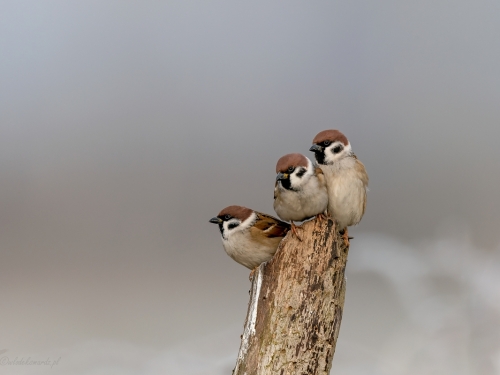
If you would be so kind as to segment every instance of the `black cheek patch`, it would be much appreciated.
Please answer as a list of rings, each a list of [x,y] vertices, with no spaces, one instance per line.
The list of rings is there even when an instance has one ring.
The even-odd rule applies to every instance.
[[[333,149],[333,153],[336,154],[342,151],[343,150],[343,146],[339,145],[337,146]]]
[[[296,176],[300,178],[305,174],[306,170],[305,168],[302,168],[297,172]]]
[[[231,223],[228,225],[228,229],[232,229],[239,226],[239,224],[237,223]]]

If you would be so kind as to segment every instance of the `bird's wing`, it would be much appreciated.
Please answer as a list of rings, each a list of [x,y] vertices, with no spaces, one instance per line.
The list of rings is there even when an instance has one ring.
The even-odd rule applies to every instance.
[[[362,181],[365,187],[369,186],[368,185],[369,179],[364,165],[359,159],[355,158],[356,160],[355,167],[354,167],[359,176],[359,177]]]
[[[290,228],[289,224],[271,216],[266,214],[261,213],[257,213],[257,217],[256,221],[253,226],[258,229],[262,231],[265,236],[270,237],[284,237]]]
[[[366,201],[367,201],[366,197],[366,193],[369,180],[369,178],[365,168],[363,164],[360,160],[356,158],[355,169],[356,172],[360,180],[362,181],[364,190],[364,195],[363,204],[362,215],[364,214],[366,207]]]

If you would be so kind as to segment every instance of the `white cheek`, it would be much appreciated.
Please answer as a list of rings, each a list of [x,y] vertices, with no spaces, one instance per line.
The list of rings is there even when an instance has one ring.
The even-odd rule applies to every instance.
[[[352,149],[350,144],[343,146],[340,142],[336,142],[332,144],[332,145],[325,149],[325,161],[331,163],[341,159],[350,154]],[[333,151],[334,148],[338,146],[338,145],[342,145],[344,149],[340,152],[335,154]]]
[[[235,231],[238,230],[241,225],[240,221],[238,220],[233,219],[223,223],[223,225],[225,233],[230,233]],[[238,226],[231,228],[228,227],[232,224],[234,223],[238,224]]]
[[[300,178],[296,176],[296,175],[295,171],[294,173],[290,175],[290,184],[292,187],[296,187],[300,185]]]
[[[293,173],[290,177],[291,186],[295,188],[295,187],[299,187],[305,183],[310,177],[313,173],[312,174],[312,169],[308,169],[301,177],[296,176],[296,173]]]
[[[352,153],[352,149],[350,143],[348,143],[344,148],[342,152],[341,153],[341,154],[346,155],[350,155]]]
[[[333,153],[333,146],[330,147],[326,148],[325,149],[324,153],[325,155],[325,159],[324,157],[325,162],[330,163],[334,162],[337,158],[337,155]]]
[[[240,220],[234,218],[230,220],[223,223],[224,233],[226,237],[228,237],[237,232],[242,231],[251,227],[256,218],[256,214],[252,212],[252,215],[248,218],[242,222],[240,222]],[[229,229],[229,225],[233,223],[235,223],[239,224],[239,225],[233,228]]]

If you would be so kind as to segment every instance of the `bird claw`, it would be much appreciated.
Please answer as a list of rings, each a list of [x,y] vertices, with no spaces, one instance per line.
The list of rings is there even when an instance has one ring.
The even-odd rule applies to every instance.
[[[343,230],[342,237],[342,238],[346,247],[349,247],[350,245],[350,244],[349,240],[353,238],[348,236],[348,229],[347,227]]]
[[[303,229],[303,228],[298,227],[292,222],[291,221],[291,226],[292,232],[299,241],[301,242],[303,241],[301,237],[298,235],[297,230],[298,229],[304,230]]]
[[[318,213],[320,214],[316,215],[318,221],[323,222],[321,221],[327,220],[328,216],[323,213]]]

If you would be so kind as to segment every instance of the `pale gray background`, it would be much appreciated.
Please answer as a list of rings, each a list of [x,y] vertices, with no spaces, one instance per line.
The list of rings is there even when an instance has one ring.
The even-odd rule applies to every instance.
[[[0,1],[0,348],[9,350],[1,356],[61,359],[55,367],[0,365],[0,374],[231,374],[248,301],[248,271],[225,256],[217,229],[207,221],[226,205],[239,204],[271,213],[275,161],[285,153],[307,151],[316,132],[333,127],[344,131],[371,176],[367,212],[360,226],[353,229],[346,307],[334,364],[336,374],[500,374],[500,151],[500,4],[495,1],[289,1],[285,2],[187,1]]]

